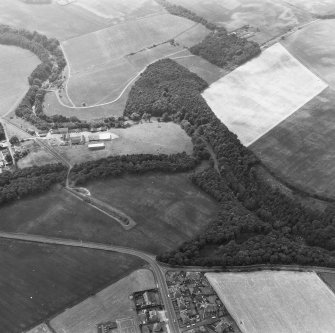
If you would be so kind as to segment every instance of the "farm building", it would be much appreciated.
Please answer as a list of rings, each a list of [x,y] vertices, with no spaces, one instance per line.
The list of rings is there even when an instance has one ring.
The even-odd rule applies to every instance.
[[[92,134],[88,136],[88,140],[91,141],[110,141],[111,139],[111,134],[109,133],[100,133],[98,134]]]
[[[102,142],[100,143],[89,144],[88,147],[91,150],[98,150],[105,149],[105,144]]]
[[[78,135],[76,136],[71,136],[70,138],[71,144],[80,144],[83,140],[82,141],[82,136],[78,136]]]

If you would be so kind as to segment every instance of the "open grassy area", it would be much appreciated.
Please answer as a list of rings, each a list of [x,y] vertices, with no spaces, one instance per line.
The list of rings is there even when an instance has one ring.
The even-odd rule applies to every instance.
[[[181,51],[182,47],[173,46],[168,43],[157,47],[157,46],[175,37],[180,45],[190,46],[200,41],[209,32],[203,26],[182,18],[164,13],[139,19],[128,21],[122,24],[65,41],[63,47],[70,63],[71,75],[68,86],[68,92],[76,106],[80,106],[84,102],[88,105],[92,105],[113,100],[118,97],[128,82],[150,63],[162,57]]]
[[[59,162],[55,157],[45,150],[41,148],[38,144],[33,141],[28,141],[21,144],[23,146],[27,149],[29,149],[29,154],[23,158],[19,160],[17,164],[19,168],[22,168],[36,166],[40,166],[48,164],[57,163]]]
[[[0,326],[2,332],[10,333],[19,332],[77,302],[109,284],[113,283],[143,265],[143,262],[135,257],[106,252],[60,246],[41,245],[22,242],[0,240],[0,291],[1,295],[0,304]]]
[[[237,273],[207,273],[206,275],[210,282],[243,333],[295,332],[335,332],[335,318],[334,314],[335,304],[335,296],[332,292],[314,272],[302,273],[298,272],[272,271],[265,271],[261,272]]]
[[[1,219],[0,230],[24,232],[103,242],[132,247],[156,253],[161,253],[167,250],[171,250],[186,240],[191,238],[207,226],[211,218],[215,217],[218,210],[218,204],[207,195],[202,192],[189,181],[186,174],[165,175],[161,174],[148,174],[140,176],[127,176],[116,179],[111,178],[91,183],[88,187],[96,197],[123,211],[136,221],[137,226],[130,231],[126,231],[117,223],[104,214],[97,211],[65,191],[56,189],[45,194],[22,200],[1,208]]]
[[[35,68],[40,62],[36,56],[29,51],[13,46],[0,45],[0,75],[1,79],[0,84],[0,102],[1,106],[0,111],[0,116],[8,112],[11,108],[15,107],[15,104],[21,101],[29,86],[28,81],[28,77]]]
[[[333,32],[335,28],[335,20],[321,20],[309,25],[286,38],[282,43],[289,51],[311,70],[318,75],[331,86],[335,89],[335,41],[333,37]],[[333,6],[335,11],[335,3]]]
[[[271,39],[284,33],[294,26],[310,21],[312,18],[309,13],[287,3],[289,1],[279,0],[275,1],[267,0],[209,0],[205,1],[201,0],[170,0],[170,2],[186,7],[211,22],[225,27],[228,31],[232,31],[247,25],[252,27],[251,39],[255,40],[261,44]]]
[[[163,123],[153,122],[138,124],[126,129],[110,129],[112,133],[118,136],[118,138],[105,142],[105,150],[89,151],[87,144],[75,146],[61,146],[56,149],[72,163],[80,163],[91,160],[107,157],[113,155],[140,154],[144,153],[153,154],[172,154],[180,152],[185,152],[192,155],[193,147],[191,139],[180,126],[174,123]]]
[[[218,117],[232,132],[236,133],[243,144],[249,145],[255,141],[284,119],[297,110],[327,87],[325,83],[306,68],[278,43],[263,51],[260,56],[243,65],[210,86],[203,94],[208,104]]]
[[[133,292],[148,289],[155,288],[156,284],[152,272],[146,269],[142,269],[134,272],[128,276],[122,279],[98,293],[62,313],[55,318],[51,320],[50,325],[56,333],[61,333],[65,332],[70,333],[96,333],[96,324],[108,321],[112,321],[129,317],[136,317],[133,300],[128,298]]]
[[[335,171],[335,154],[333,149],[335,137],[335,117],[334,113],[335,99],[335,91],[329,88],[312,100],[253,144],[250,147],[264,163],[282,178],[293,184],[297,185],[312,193],[335,197],[334,187],[335,183],[333,175]]]

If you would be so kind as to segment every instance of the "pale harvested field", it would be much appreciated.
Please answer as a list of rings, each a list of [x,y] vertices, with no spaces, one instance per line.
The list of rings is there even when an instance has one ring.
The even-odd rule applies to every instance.
[[[299,272],[271,271],[239,273],[206,273],[207,277],[232,316],[242,331],[246,333],[300,333],[313,332],[326,333],[335,332],[335,296],[332,292],[314,272],[303,273]]]
[[[136,291],[148,289],[156,287],[153,275],[151,271],[145,269],[141,269],[122,279],[93,296],[60,314],[60,315],[50,321],[50,326],[54,329],[56,333],[96,333],[96,324],[110,320],[113,321],[127,317],[131,317],[136,316],[133,301],[129,299],[129,295]]]
[[[203,94],[208,104],[218,117],[232,132],[236,133],[243,144],[250,145],[283,120],[293,113],[326,88],[328,85],[311,72],[297,60],[281,45],[277,43],[266,50],[258,57],[235,70],[210,86]]]
[[[261,44],[288,31],[292,27],[311,21],[312,17],[306,12],[302,11],[298,8],[291,6],[284,0],[214,0],[171,0],[173,3],[181,5],[195,12],[199,15],[204,17],[209,21],[225,27],[228,31],[232,31],[247,25],[259,29],[251,38]]]
[[[330,85],[335,89],[335,41],[334,36],[335,20],[321,20],[319,21],[307,26],[291,35],[283,41],[283,45],[290,51],[293,56],[297,57],[300,61],[326,81]],[[335,10],[335,1],[334,3],[334,12]]]
[[[70,63],[71,75],[68,86],[68,91],[76,106],[80,106],[84,101],[88,106],[104,102],[108,102],[118,97],[128,82],[149,64],[161,58],[184,50],[182,46],[174,47],[168,43],[156,50],[158,44],[166,42],[175,37],[181,45],[190,46],[202,40],[207,35],[208,30],[202,26],[186,19],[164,13],[158,15],[154,15],[140,19],[130,21],[95,32],[65,41],[63,47]]]
[[[11,46],[0,45],[0,60],[1,58],[0,67],[0,116],[8,112],[24,95],[28,89],[29,86],[27,78],[40,62],[36,56],[29,51],[17,47]]]
[[[335,13],[335,4],[333,0],[307,0],[309,1],[303,0],[286,0],[288,4],[291,4],[292,6],[296,6],[304,10],[314,14],[324,15],[333,14]]]
[[[105,150],[89,151],[87,145],[81,145],[69,147],[59,147],[58,150],[69,160],[73,163],[81,163],[89,160],[93,160],[107,157],[113,155],[138,154],[171,154],[181,152],[192,154],[193,146],[191,139],[180,126],[174,123],[164,123],[152,122],[132,126],[126,129],[111,129],[110,131],[119,137],[110,141],[105,141]]]

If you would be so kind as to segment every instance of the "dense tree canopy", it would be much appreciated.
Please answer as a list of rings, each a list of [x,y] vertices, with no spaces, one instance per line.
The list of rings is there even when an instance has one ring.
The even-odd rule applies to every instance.
[[[152,110],[154,104],[158,103],[164,107],[164,112],[168,112],[174,120],[179,121],[193,140],[195,147],[195,153],[198,158],[208,158],[210,149],[216,158],[216,171],[212,168],[196,173],[192,178],[193,182],[215,198],[220,204],[220,212],[203,233],[191,241],[186,243],[176,250],[159,257],[164,262],[181,265],[241,265],[255,263],[286,263],[313,264],[335,266],[335,216],[329,211],[322,213],[306,208],[272,187],[260,177],[257,171],[260,162],[253,153],[241,144],[236,135],[230,132],[227,127],[218,120],[199,92],[207,86],[205,82],[172,60],[163,59],[148,67],[135,84],[131,90],[125,111],[127,115],[135,110],[141,115],[146,111],[160,114],[159,108]]]

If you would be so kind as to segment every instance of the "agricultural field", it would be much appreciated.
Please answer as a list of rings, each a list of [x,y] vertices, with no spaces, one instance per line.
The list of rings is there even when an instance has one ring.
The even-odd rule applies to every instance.
[[[207,34],[208,30],[202,26],[186,19],[168,14],[164,13],[130,21],[65,41],[62,45],[68,60],[70,68],[70,76],[68,86],[68,93],[76,106],[80,106],[84,103],[89,106],[111,101],[117,98],[129,82],[132,79],[150,63],[163,57],[183,51],[183,46],[190,46],[202,40]],[[158,50],[155,50],[158,45],[175,38],[181,46],[174,46],[169,43],[158,46]],[[139,56],[141,61],[138,61]]]
[[[32,141],[27,141],[25,142],[20,145],[29,150],[29,154],[23,158],[19,159],[17,163],[17,164],[19,168],[23,168],[35,166],[40,166],[48,164],[59,163],[59,161],[52,155],[48,152],[42,148],[36,142]]]
[[[329,87],[323,92],[254,143],[250,147],[262,161],[266,165],[278,175],[290,183],[300,187],[311,193],[335,198],[335,182],[333,177],[335,170],[335,155],[334,151],[335,129],[335,116],[334,112],[335,98],[335,91]]]
[[[133,301],[129,297],[133,292],[148,289],[155,288],[156,284],[152,272],[146,269],[142,269],[136,271],[103,290],[71,308],[68,309],[50,321],[50,325],[56,333],[61,333],[65,332],[70,333],[96,333],[96,324],[103,322],[112,321],[129,317],[136,317]]]
[[[145,263],[135,257],[106,252],[60,246],[43,245],[24,242],[0,240],[0,265],[1,269],[0,280],[1,305],[0,310],[0,326],[2,332],[11,333],[19,333],[61,310],[78,302],[108,285],[113,283],[137,269]]]
[[[335,294],[335,273],[327,273],[323,272],[321,273],[319,272],[318,274],[321,279],[328,285],[330,289],[332,289]]]
[[[1,79],[0,84],[0,117],[7,113],[19,103],[29,88],[28,77],[40,62],[38,58],[32,52],[13,46],[0,45],[0,57],[1,61],[0,66],[0,75]]]
[[[11,231],[101,242],[123,246],[129,246],[157,254],[172,249],[198,234],[216,215],[218,211],[218,204],[207,195],[202,192],[189,181],[187,173],[175,174],[170,175],[153,173],[139,176],[126,176],[115,179],[111,178],[90,183],[88,188],[95,197],[121,210],[134,219],[137,224],[136,228],[126,231],[116,222],[73,196],[67,191],[57,188],[44,194],[21,200],[1,208],[0,230]]]
[[[22,1],[16,0],[0,0],[0,23],[23,28],[31,31],[35,30],[50,37],[54,37],[60,40],[64,40],[104,28],[108,25],[109,21],[102,18],[78,6],[72,4],[65,6],[58,5],[56,1],[51,4],[27,4]],[[124,0],[118,0],[121,2]]]
[[[112,20],[113,24],[121,23],[132,18],[140,18],[146,16],[153,15],[161,12],[165,10],[160,6],[153,0],[121,0],[111,2],[110,0],[78,0],[74,2],[74,6],[78,6],[102,18]]]
[[[53,333],[47,325],[43,323],[44,324],[41,324],[26,332],[27,333]]]
[[[318,75],[333,88],[335,88],[335,42],[333,36],[333,32],[335,28],[335,20],[319,20],[294,33],[281,42],[288,49],[291,54],[301,61],[305,66]],[[334,5],[334,14],[335,12],[335,3]]]
[[[193,151],[193,146],[191,139],[181,127],[174,123],[163,123],[153,122],[138,124],[126,129],[113,129],[110,131],[118,137],[110,141],[105,141],[105,150],[90,151],[86,145],[70,146],[61,146],[56,149],[68,160],[72,163],[81,163],[89,160],[93,160],[107,157],[113,155],[140,154],[172,154],[181,152],[185,152],[191,155]]]
[[[321,279],[313,272],[261,271],[263,272],[233,273],[206,273],[207,277],[229,312],[235,320],[242,332],[255,333],[283,332],[335,332],[335,318],[334,314],[335,304],[335,295]]]
[[[241,142],[247,146],[254,142],[325,89],[328,85],[320,79],[305,67],[286,50],[281,44],[277,43],[264,51],[260,56],[239,67],[210,86],[203,94],[208,104],[220,120],[233,132],[237,134]]]
[[[312,20],[312,16],[307,12],[296,6],[288,4],[285,0],[274,1],[268,0],[205,0],[170,0],[171,2],[185,7],[195,12],[209,21],[224,27],[229,31],[233,31],[247,25],[251,27],[249,34],[246,36],[262,44],[285,33],[294,27],[303,24]]]

